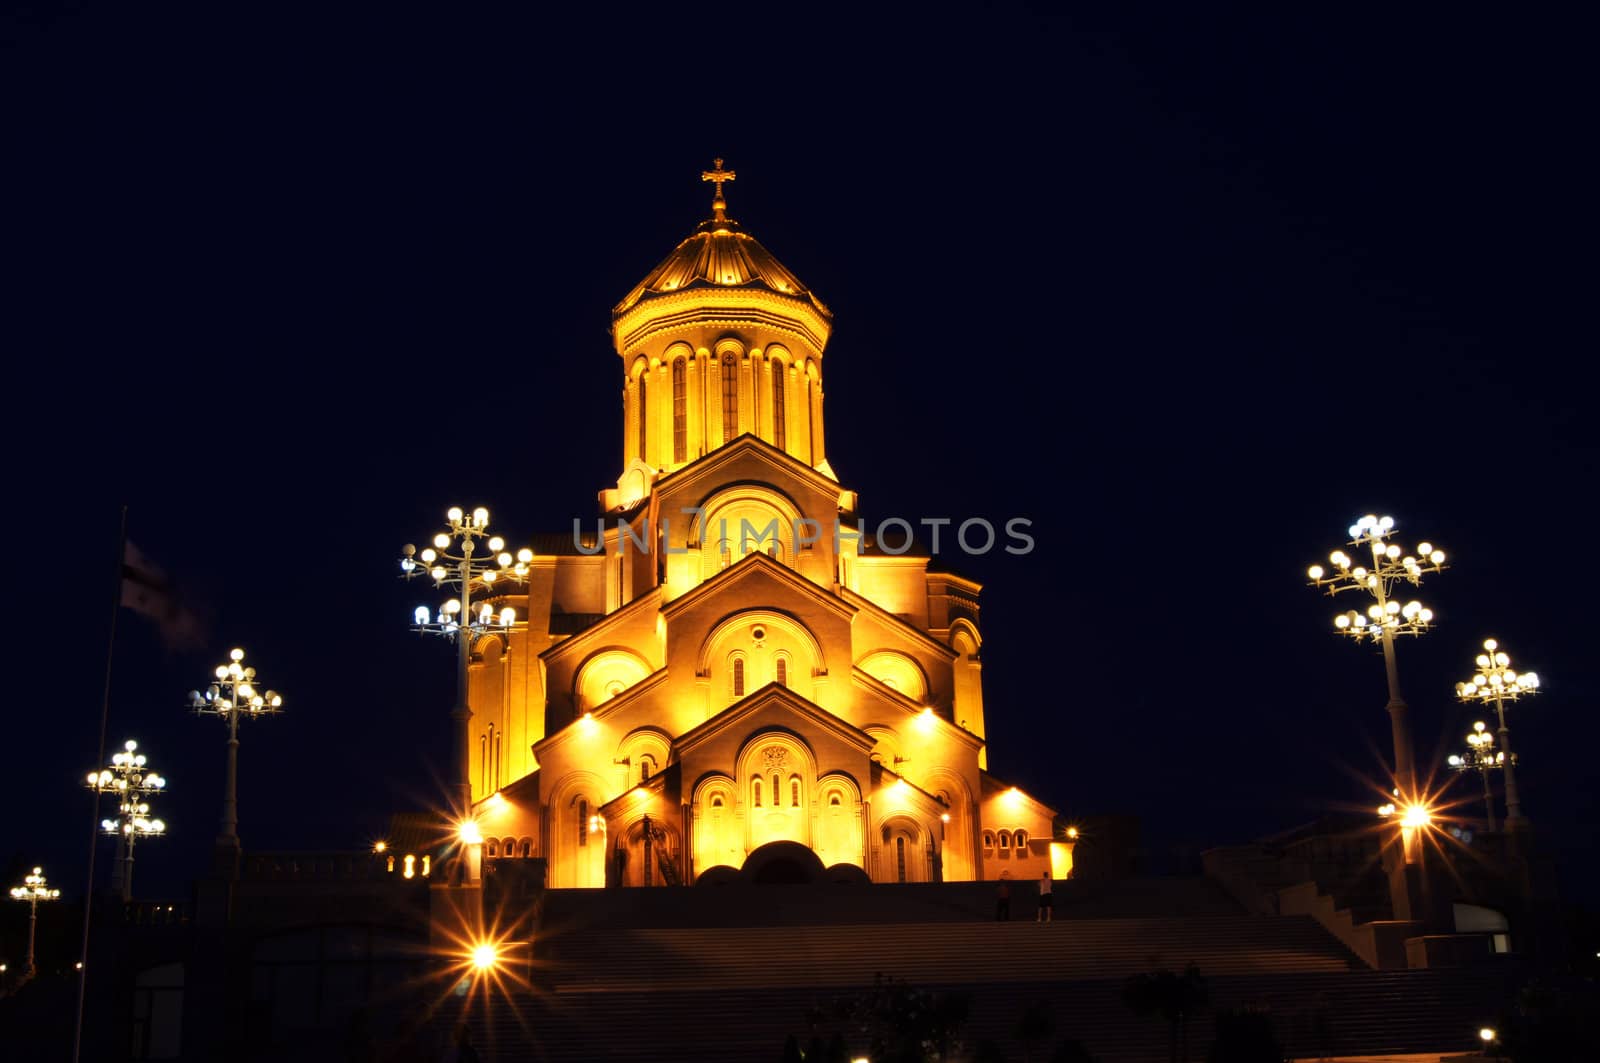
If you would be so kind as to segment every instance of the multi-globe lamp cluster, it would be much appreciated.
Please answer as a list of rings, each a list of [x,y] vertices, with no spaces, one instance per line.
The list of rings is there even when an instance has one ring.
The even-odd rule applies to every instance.
[[[87,784],[99,795],[111,794],[119,799],[117,815],[100,820],[102,832],[119,838],[121,896],[131,901],[134,852],[138,840],[159,837],[166,832],[166,822],[151,815],[150,799],[165,789],[167,780],[147,765],[146,755],[138,751],[138,742],[129,738],[121,751],[113,755],[110,767],[87,775]]]
[[[1358,590],[1371,599],[1364,609],[1351,609],[1336,614],[1332,621],[1338,633],[1380,644],[1385,662],[1394,746],[1394,799],[1377,808],[1380,815],[1399,824],[1409,846],[1415,831],[1432,823],[1432,813],[1417,787],[1406,705],[1400,691],[1395,651],[1396,636],[1423,634],[1435,619],[1432,610],[1418,600],[1401,601],[1401,583],[1419,587],[1424,577],[1445,568],[1446,553],[1424,540],[1411,552],[1392,540],[1396,530],[1394,518],[1368,514],[1349,527],[1351,553],[1337,548],[1328,554],[1328,568],[1316,563],[1306,571],[1311,584],[1332,595]],[[1496,640],[1488,638],[1476,660],[1478,673],[1456,686],[1457,697],[1466,702],[1493,704],[1500,727],[1493,733],[1481,720],[1467,737],[1468,751],[1450,756],[1447,764],[1457,772],[1479,771],[1483,777],[1489,830],[1496,829],[1490,772],[1504,772],[1509,828],[1523,823],[1505,714],[1505,703],[1539,691],[1538,675],[1516,672]]]
[[[1332,596],[1354,591],[1372,599],[1365,609],[1344,611],[1334,617],[1335,630],[1359,641],[1368,640],[1380,643],[1385,661],[1395,761],[1395,779],[1405,801],[1414,800],[1417,791],[1407,707],[1400,690],[1394,643],[1395,636],[1423,634],[1433,622],[1433,612],[1416,599],[1403,603],[1395,596],[1400,584],[1420,585],[1424,576],[1444,569],[1446,554],[1427,541],[1419,543],[1414,553],[1389,540],[1395,535],[1395,519],[1368,514],[1349,527],[1350,545],[1356,552],[1356,558],[1338,548],[1329,553],[1330,570],[1317,563],[1307,570],[1310,583]]]
[[[1476,742],[1469,736],[1469,753],[1459,758],[1463,763],[1451,765],[1459,770],[1484,770],[1487,794],[1488,783],[1484,757],[1492,757],[1492,767],[1503,771],[1507,812],[1507,827],[1520,827],[1525,822],[1515,776],[1516,755],[1511,750],[1509,729],[1506,718],[1506,702],[1539,693],[1540,679],[1536,672],[1518,672],[1512,667],[1510,656],[1500,646],[1496,638],[1483,641],[1483,652],[1476,656],[1477,671],[1470,679],[1456,684],[1456,694],[1463,702],[1493,705],[1498,726],[1493,737],[1481,722],[1475,725]],[[1497,736],[1499,749],[1492,752]]]
[[[41,866],[35,866],[24,878],[23,884],[12,888],[10,892],[11,899],[30,905],[29,928],[25,977],[30,978],[36,974],[35,945],[38,903],[57,900],[60,896],[60,889],[49,886]]]
[[[489,510],[480,506],[469,512],[455,505],[446,511],[447,528],[433,536],[431,545],[419,551],[413,543],[404,545],[400,565],[403,578],[408,580],[426,576],[439,588],[455,588],[458,596],[447,599],[435,610],[420,604],[413,613],[413,630],[456,640],[458,654],[457,695],[452,714],[454,737],[452,789],[456,815],[461,822],[460,841],[473,852],[481,842],[471,840],[477,825],[471,820],[469,673],[472,643],[478,635],[512,628],[517,622],[515,609],[507,605],[496,611],[491,602],[481,602],[475,615],[473,609],[474,588],[491,596],[498,581],[525,582],[534,558],[533,550],[524,548],[512,554],[501,536],[489,533]],[[478,860],[470,859],[468,876],[477,879]]]
[[[245,650],[235,647],[229,654],[229,660],[213,669],[214,678],[204,691],[191,690],[188,695],[189,708],[197,714],[214,716],[226,722],[228,729],[226,773],[222,822],[217,844],[231,859],[236,859],[240,844],[237,829],[237,763],[239,742],[238,727],[241,718],[254,718],[280,712],[284,700],[276,691],[256,689],[256,668],[244,664]]]

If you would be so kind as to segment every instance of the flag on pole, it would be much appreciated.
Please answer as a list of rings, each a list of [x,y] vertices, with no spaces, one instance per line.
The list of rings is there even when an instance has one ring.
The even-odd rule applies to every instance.
[[[164,643],[171,649],[197,648],[203,641],[203,624],[197,611],[181,599],[175,585],[162,569],[155,565],[131,542],[125,542],[122,570],[121,605],[156,622]]]

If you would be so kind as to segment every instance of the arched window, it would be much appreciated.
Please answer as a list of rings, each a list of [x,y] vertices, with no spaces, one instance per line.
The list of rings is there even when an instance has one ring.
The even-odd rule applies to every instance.
[[[732,352],[728,352],[723,355],[721,367],[723,442],[731,441],[738,433],[738,399],[740,360],[738,356]]]
[[[655,762],[653,756],[646,754],[641,756],[640,761],[640,782],[648,781],[655,774],[656,768]]]
[[[800,807],[800,800],[801,788],[800,781],[798,776],[793,776],[790,781],[790,785],[791,807],[797,808]]]
[[[687,446],[687,364],[685,357],[680,356],[674,360],[672,368],[673,420],[673,440],[674,462],[682,462],[686,460]]]
[[[841,805],[841,795],[835,791],[829,795],[829,805],[833,807],[837,807]]]
[[[532,855],[532,843],[531,838],[524,837],[520,843],[520,856],[523,858],[530,858]]]
[[[578,846],[586,846],[590,828],[589,817],[589,807],[586,799],[580,798],[577,804],[578,811],[577,822]]]
[[[762,779],[758,776],[753,779],[753,807],[762,807]]]
[[[649,425],[647,397],[647,380],[649,371],[648,364],[640,374],[638,384],[638,438],[639,460],[648,462],[647,449],[647,444],[649,433]]]
[[[713,808],[723,808],[723,797],[719,794],[715,794],[711,797],[710,806]]]
[[[788,661],[786,657],[779,656],[776,661],[776,682],[781,686],[788,686]]]
[[[816,394],[819,387],[815,374],[815,363],[808,363],[805,392],[805,413],[809,452],[812,461],[816,461],[817,443],[817,426],[815,412]]]
[[[995,834],[991,831],[985,830],[982,834],[982,842],[986,855],[994,849],[995,843]]]
[[[1027,835],[1025,831],[1019,830],[1014,833],[1013,840],[1014,847],[1017,851],[1019,855],[1024,855],[1027,845]]]
[[[782,362],[773,362],[772,369],[773,422],[774,444],[787,450],[785,407],[785,378],[786,370]]]
[[[781,790],[780,777],[775,771],[772,776],[772,798],[774,807],[779,807],[781,804]]]
[[[1003,830],[998,832],[997,836],[998,848],[1004,854],[1008,852],[1010,847],[1010,834]]]
[[[745,676],[744,661],[742,657],[735,657],[732,663],[732,696],[737,699],[744,696],[745,690]]]
[[[501,849],[502,855],[509,858],[516,856],[517,844],[516,839],[508,837],[502,840]]]
[[[905,837],[897,834],[895,841],[897,868],[897,881],[903,883],[907,881],[906,852]]]

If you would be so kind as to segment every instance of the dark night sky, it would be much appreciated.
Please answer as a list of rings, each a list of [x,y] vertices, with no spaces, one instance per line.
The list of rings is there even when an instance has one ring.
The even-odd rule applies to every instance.
[[[241,832],[253,848],[363,845],[392,810],[436,799],[453,678],[450,650],[407,631],[416,592],[395,579],[399,545],[429,536],[447,504],[488,505],[511,541],[585,518],[620,466],[620,370],[607,336],[609,308],[708,212],[699,172],[720,154],[738,171],[729,210],[832,306],[838,327],[827,356],[829,458],[868,516],[1032,518],[1037,552],[944,561],[984,582],[985,677],[993,769],[1071,814],[1140,814],[1154,868],[1179,868],[1199,848],[1284,829],[1335,807],[1370,807],[1388,737],[1381,661],[1331,634],[1332,604],[1301,583],[1358,514],[1375,510],[1450,551],[1453,567],[1423,587],[1439,629],[1400,651],[1421,763],[1450,752],[1473,718],[1451,698],[1481,637],[1494,633],[1547,687],[1513,717],[1527,807],[1563,858],[1568,892],[1593,897],[1594,602],[1595,436],[1588,306],[1593,297],[1592,67],[1575,26],[1463,9],[1215,16],[903,7],[881,24],[796,8],[768,23],[717,7],[646,25],[611,7],[591,21],[375,6],[364,14],[85,4],[10,13],[4,35],[8,234],[6,441],[12,602],[7,675],[5,870],[41,860],[74,893],[81,880],[88,798],[73,783],[92,763],[120,503],[130,504],[130,537],[210,606],[213,636],[203,652],[169,654],[137,616],[122,615],[109,737],[138,736],[174,785],[163,811],[175,835],[143,850],[141,892],[181,895],[216,830],[223,760],[221,725],[187,716],[180,699],[237,642],[290,701],[287,715],[248,727],[242,749]]]

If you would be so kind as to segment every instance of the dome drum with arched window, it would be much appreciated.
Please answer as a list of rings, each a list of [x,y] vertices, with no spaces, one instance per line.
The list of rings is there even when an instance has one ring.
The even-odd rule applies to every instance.
[[[714,205],[715,216],[702,224],[613,308],[612,336],[624,370],[624,478],[636,463],[656,472],[675,470],[744,434],[755,435],[815,468],[826,468],[822,426],[822,358],[832,327],[828,308],[790,271],[726,214],[720,190]]]

